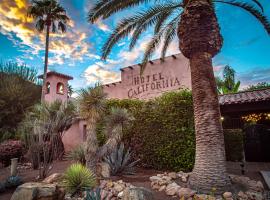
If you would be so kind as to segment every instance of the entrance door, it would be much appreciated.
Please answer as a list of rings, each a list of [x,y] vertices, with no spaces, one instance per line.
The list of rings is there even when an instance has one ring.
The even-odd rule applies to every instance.
[[[251,125],[246,128],[245,129],[245,155],[246,161],[255,162],[265,162],[270,161],[270,128],[264,125],[258,124],[254,125]]]

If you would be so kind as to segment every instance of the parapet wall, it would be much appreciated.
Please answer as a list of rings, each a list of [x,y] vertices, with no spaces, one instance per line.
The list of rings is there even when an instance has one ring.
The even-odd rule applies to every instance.
[[[191,89],[191,83],[189,63],[187,59],[181,54],[177,54],[172,56],[166,57],[163,62],[159,59],[151,61],[149,61],[143,73],[141,75],[140,72],[141,67],[139,64],[127,67],[121,69],[121,80],[122,81],[104,85],[103,86],[104,91],[108,94],[108,98],[125,99],[133,98],[142,99],[148,99],[156,97],[160,95],[165,92],[180,89],[182,88]]]

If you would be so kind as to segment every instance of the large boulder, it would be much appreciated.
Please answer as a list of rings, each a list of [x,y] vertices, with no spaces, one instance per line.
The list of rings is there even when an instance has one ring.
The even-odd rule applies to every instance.
[[[11,198],[11,200],[64,200],[65,193],[63,189],[58,188],[57,185],[53,184],[42,183],[36,182],[28,182],[30,183],[26,183],[18,187],[13,194]]]
[[[61,173],[55,173],[45,178],[42,182],[50,184],[60,182],[63,176],[63,174]]]
[[[128,188],[124,190],[123,195],[123,200],[154,200],[154,198],[153,193],[149,190],[145,188],[141,187],[135,187],[133,188]]]

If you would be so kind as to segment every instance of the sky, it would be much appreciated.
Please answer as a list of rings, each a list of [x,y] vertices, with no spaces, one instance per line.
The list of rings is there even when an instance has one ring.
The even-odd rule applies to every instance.
[[[60,0],[61,5],[66,9],[67,13],[71,20],[65,34],[56,33],[51,35],[50,39],[49,70],[52,70],[73,76],[74,78],[70,83],[75,90],[86,86],[95,84],[96,82],[109,83],[120,80],[120,68],[140,63],[142,58],[144,47],[151,37],[151,30],[142,35],[138,43],[132,51],[128,50],[129,37],[122,40],[114,47],[106,62],[100,59],[101,52],[101,48],[112,31],[122,17],[136,13],[138,9],[128,10],[114,15],[110,18],[104,21],[99,20],[96,24],[92,25],[87,22],[87,15],[89,10],[95,2],[94,0]],[[242,88],[261,82],[270,82],[270,37],[263,28],[261,24],[252,16],[239,8],[230,6],[217,4],[216,8],[218,19],[224,39],[224,44],[219,54],[213,58],[214,72],[220,76],[225,65],[230,65],[235,69],[237,78],[241,83]],[[30,0],[0,0],[0,61],[5,62],[11,61],[20,63],[36,69],[42,74],[44,63],[45,33],[40,33],[36,31],[33,19],[27,18],[26,13]],[[167,55],[180,53],[177,38],[169,48]],[[260,0],[264,7],[264,11],[270,21],[270,7],[269,0]],[[153,54],[153,59],[160,57],[159,50]],[[148,5],[143,5],[139,9],[147,9]]]

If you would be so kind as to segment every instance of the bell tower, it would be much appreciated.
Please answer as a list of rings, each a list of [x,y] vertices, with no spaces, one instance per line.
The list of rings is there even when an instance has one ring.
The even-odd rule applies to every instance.
[[[68,81],[73,79],[73,77],[63,74],[55,72],[56,71],[50,71],[52,72],[47,72],[46,86],[45,101],[50,103],[56,100],[67,101],[68,99]],[[41,76],[40,74],[39,78],[43,78],[42,74]]]

